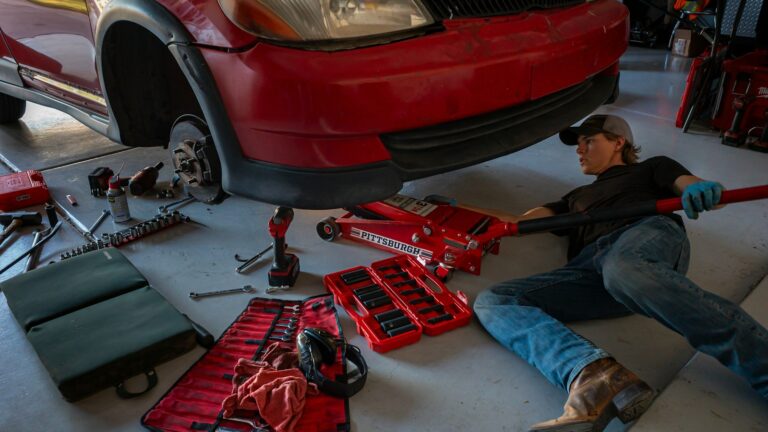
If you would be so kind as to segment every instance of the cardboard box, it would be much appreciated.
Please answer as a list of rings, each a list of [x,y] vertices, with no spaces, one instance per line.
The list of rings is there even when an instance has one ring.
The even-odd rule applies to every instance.
[[[696,57],[704,51],[709,45],[705,39],[690,29],[678,29],[675,33],[674,41],[672,47],[672,53],[679,56],[688,57]]]

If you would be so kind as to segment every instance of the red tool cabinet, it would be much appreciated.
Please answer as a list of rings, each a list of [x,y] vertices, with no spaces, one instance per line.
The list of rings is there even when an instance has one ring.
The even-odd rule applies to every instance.
[[[768,124],[768,50],[758,50],[732,60],[723,61],[723,79],[720,92],[720,104],[715,109],[711,126],[725,132],[724,143],[735,145],[743,143],[747,138],[751,130],[753,137],[760,141],[760,135],[765,135],[765,129]],[[763,150],[768,151],[768,147]],[[768,146],[767,141],[764,145]]]

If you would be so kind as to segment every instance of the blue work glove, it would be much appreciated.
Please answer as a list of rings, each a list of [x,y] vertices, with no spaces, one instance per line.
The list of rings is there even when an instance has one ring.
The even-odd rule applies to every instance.
[[[687,186],[684,190],[681,198],[684,211],[688,218],[697,220],[699,212],[711,210],[718,204],[721,198],[721,194],[724,189],[720,183],[709,181],[701,181]]]
[[[437,194],[432,194],[425,197],[422,201],[428,202],[434,204],[440,204],[452,206],[456,207],[457,202],[455,198],[445,196]]]

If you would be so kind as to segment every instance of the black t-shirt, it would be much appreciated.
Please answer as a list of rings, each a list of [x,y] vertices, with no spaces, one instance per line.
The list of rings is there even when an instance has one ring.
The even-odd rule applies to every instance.
[[[611,207],[619,207],[632,203],[676,197],[673,186],[676,179],[682,175],[690,175],[689,171],[677,162],[667,157],[659,156],[635,164],[614,166],[598,175],[594,183],[577,188],[566,195],[559,201],[543,205],[558,214],[573,212],[581,212],[598,208]],[[633,218],[587,225],[568,230],[569,239],[568,260],[572,259],[586,246],[593,242],[598,238],[639,219]],[[682,218],[674,213],[667,215],[683,226]]]

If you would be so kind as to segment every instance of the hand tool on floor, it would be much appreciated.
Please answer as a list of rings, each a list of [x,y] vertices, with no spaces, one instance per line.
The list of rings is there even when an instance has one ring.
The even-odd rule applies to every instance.
[[[208,297],[224,295],[238,293],[252,293],[257,291],[253,286],[249,285],[242,286],[244,287],[234,289],[205,292],[201,293],[191,292],[189,293],[189,297],[196,300],[196,299]]]
[[[186,198],[158,207],[158,213],[166,213],[173,208],[176,209],[188,203],[196,200],[196,198],[191,196],[186,197]]]
[[[295,254],[285,253],[285,236],[294,216],[293,209],[285,207],[278,207],[269,222],[269,230],[270,234],[273,238],[273,248],[274,254],[272,266],[268,274],[268,280],[270,287],[289,287],[293,286],[300,272],[300,266],[298,257]]]
[[[112,247],[118,248],[126,244],[140,239],[170,227],[185,223],[193,223],[189,217],[184,215],[177,211],[169,214],[158,214],[153,218],[113,233],[103,233],[100,239],[93,241],[88,237],[88,243],[61,254],[61,260],[67,259],[76,256],[92,251]]]
[[[106,218],[111,212],[108,210],[104,209],[101,214],[91,226],[87,229],[86,235],[94,241],[98,241],[94,233]]]
[[[29,254],[25,268],[24,273],[32,270],[36,267],[40,254],[42,250],[42,246],[36,248]],[[41,231],[39,230],[35,231],[32,243],[32,247],[38,244],[43,237],[47,235],[50,231],[50,227],[46,229]]]
[[[146,192],[153,189],[159,176],[159,170],[163,168],[164,164],[163,162],[159,162],[155,165],[146,167],[141,170],[132,177],[129,182],[129,190],[133,196],[138,196],[142,195]]]
[[[42,217],[40,213],[34,212],[13,212],[9,213],[0,214],[0,222],[5,228],[0,235],[0,244],[12,233],[18,228],[22,226],[39,225],[42,223]]]
[[[0,270],[0,274],[2,274],[21,260],[25,257],[30,253],[41,247],[54,236],[61,226],[62,222],[60,220],[51,230],[49,234],[44,237],[36,244],[32,246],[13,260]]]
[[[252,267],[257,261],[274,247],[274,244],[270,244],[268,247],[251,258],[243,262],[243,264],[236,268],[236,273],[242,273]],[[236,254],[236,260],[238,257]]]

